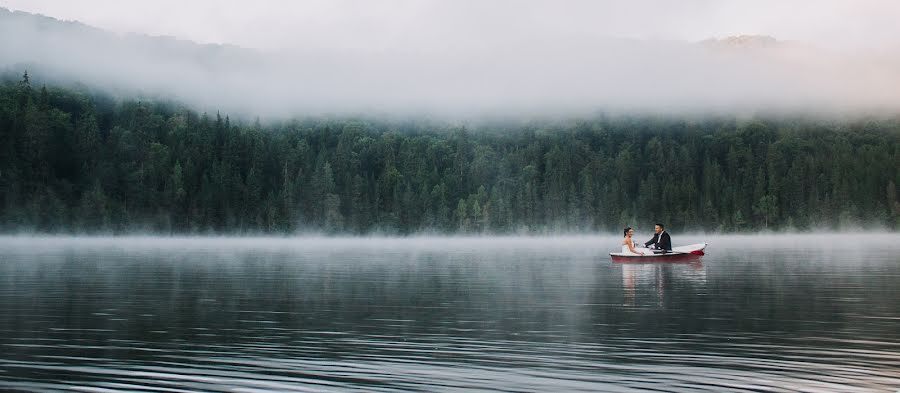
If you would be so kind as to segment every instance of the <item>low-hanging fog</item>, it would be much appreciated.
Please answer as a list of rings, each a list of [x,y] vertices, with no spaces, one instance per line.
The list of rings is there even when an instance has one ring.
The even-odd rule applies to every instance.
[[[221,236],[170,236],[136,235],[108,237],[96,236],[0,235],[0,250],[17,250],[18,254],[46,253],[78,247],[85,248],[142,251],[200,250],[230,254],[243,250],[277,250],[310,254],[336,254],[385,250],[398,255],[415,255],[437,250],[444,254],[465,254],[492,251],[496,253],[508,252],[549,253],[599,253],[603,255],[621,246],[621,234],[600,233],[585,235],[521,236],[424,236],[398,237],[374,236],[350,237],[317,236],[245,237]],[[722,248],[739,249],[744,251],[761,250],[805,250],[830,251],[838,249],[858,252],[896,247],[896,235],[868,231],[846,232],[841,233],[825,231],[816,233],[774,234],[770,233],[744,234],[720,234],[689,232],[672,232],[673,241],[676,246],[698,243],[709,243],[711,249]],[[635,233],[635,239],[642,242],[653,237],[652,226]]]
[[[363,113],[468,115],[473,114],[576,114],[599,110],[639,112],[714,112],[893,113],[900,109],[900,42],[895,25],[883,17],[899,7],[890,2],[800,2],[788,6],[764,2],[755,8],[732,2],[639,2],[632,6],[606,2],[400,2],[377,6],[352,2],[272,3],[255,6],[233,2],[167,7],[163,4],[87,2],[61,6],[53,3],[5,1],[4,6],[88,23],[69,22],[28,13],[0,9],[0,69],[10,74],[28,69],[37,81],[79,82],[129,95],[171,97],[205,110],[219,110],[235,115],[277,117],[301,115]],[[88,26],[93,22],[108,29]]]

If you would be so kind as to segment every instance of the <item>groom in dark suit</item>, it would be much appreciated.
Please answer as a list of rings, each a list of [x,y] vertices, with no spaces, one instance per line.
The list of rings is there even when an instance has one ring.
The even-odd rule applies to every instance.
[[[655,234],[652,239],[645,243],[646,247],[663,252],[671,252],[672,250],[671,239],[668,233],[664,230],[664,226],[658,222],[655,226]]]

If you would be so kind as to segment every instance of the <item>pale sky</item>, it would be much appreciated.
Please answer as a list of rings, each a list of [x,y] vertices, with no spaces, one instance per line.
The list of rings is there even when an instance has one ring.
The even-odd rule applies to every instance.
[[[796,40],[826,47],[853,48],[900,48],[900,0],[629,0],[625,1],[575,0],[536,1],[532,0],[311,0],[189,0],[0,0],[0,6],[84,23],[112,31],[174,36],[203,43],[227,43],[258,49],[316,48],[380,50],[384,49],[429,50],[439,47],[475,47],[538,38],[570,36],[681,40],[696,41],[708,38],[742,34],[770,35],[782,40]]]

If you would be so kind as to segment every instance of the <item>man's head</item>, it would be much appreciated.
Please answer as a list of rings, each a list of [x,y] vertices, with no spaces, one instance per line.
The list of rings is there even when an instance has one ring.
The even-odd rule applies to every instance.
[[[663,224],[658,223],[656,224],[655,225],[655,233],[657,234],[661,234],[659,233],[663,232],[664,228]]]

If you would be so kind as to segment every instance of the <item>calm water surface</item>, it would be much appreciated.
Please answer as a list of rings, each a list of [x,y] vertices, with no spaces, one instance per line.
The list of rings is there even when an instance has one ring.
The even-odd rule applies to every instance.
[[[900,235],[867,235],[691,237],[673,235],[675,244],[709,241],[708,254],[699,261],[677,264],[612,264],[607,253],[617,247],[618,237],[451,239],[155,239],[0,238],[0,391],[45,392],[71,391],[88,392],[456,391],[473,389],[507,391],[900,391]]]

